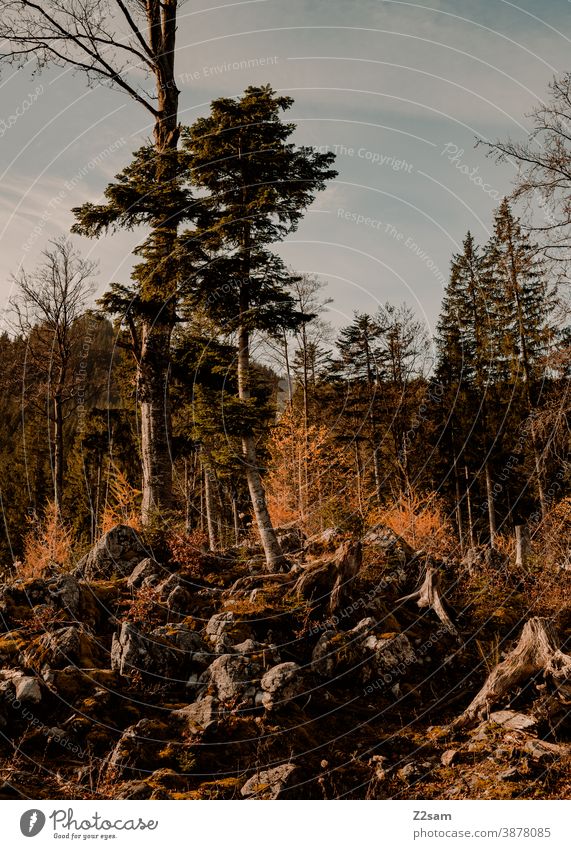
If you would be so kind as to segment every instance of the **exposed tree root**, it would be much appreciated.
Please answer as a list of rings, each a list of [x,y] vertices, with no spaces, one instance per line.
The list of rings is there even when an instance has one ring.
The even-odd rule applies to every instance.
[[[490,708],[504,697],[515,687],[540,672],[553,680],[556,685],[563,684],[571,679],[571,656],[565,654],[558,648],[556,635],[551,621],[545,618],[533,617],[524,626],[518,644],[500,664],[491,672],[483,686],[463,714],[455,720],[452,727],[463,727],[483,718],[488,714]]]
[[[397,603],[402,603],[408,601],[416,600],[419,608],[429,608],[433,610],[439,619],[446,627],[451,634],[458,636],[458,632],[446,610],[441,596],[440,573],[436,567],[428,565],[426,571],[425,577],[419,589],[413,593],[399,599]]]

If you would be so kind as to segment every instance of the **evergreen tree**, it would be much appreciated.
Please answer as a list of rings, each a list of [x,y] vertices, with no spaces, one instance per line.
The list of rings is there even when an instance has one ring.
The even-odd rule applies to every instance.
[[[250,366],[250,344],[252,331],[261,331],[278,334],[304,320],[288,291],[289,271],[270,247],[296,229],[305,209],[336,173],[331,167],[334,155],[317,153],[313,148],[297,147],[289,140],[296,126],[282,121],[281,113],[293,104],[290,98],[279,96],[268,86],[248,88],[243,97],[237,99],[223,98],[213,102],[209,116],[197,120],[183,135],[184,148],[194,184],[206,195],[204,202],[213,218],[208,226],[189,236],[190,256],[189,278],[196,272],[192,246],[198,237],[211,261],[198,277],[199,286],[190,297],[202,301],[227,331],[235,331],[237,338],[237,372],[238,394],[245,411],[255,403],[252,393]],[[283,559],[270,519],[252,429],[245,427],[242,436],[242,455],[255,516],[269,570],[279,569]]]
[[[553,318],[555,295],[548,283],[544,262],[538,252],[538,248],[523,231],[519,219],[515,218],[506,198],[495,213],[494,232],[486,248],[483,266],[488,288],[494,292],[498,356],[502,376],[522,398],[530,424],[530,434],[537,486],[542,515],[546,513],[543,460],[534,422],[533,414],[540,401],[546,358],[556,336]]]

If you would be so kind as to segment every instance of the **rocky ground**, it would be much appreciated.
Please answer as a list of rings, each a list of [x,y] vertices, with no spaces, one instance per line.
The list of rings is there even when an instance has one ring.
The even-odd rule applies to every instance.
[[[307,541],[293,528],[281,533],[292,571],[266,577],[255,551],[229,551],[216,557],[204,554],[183,565],[151,552],[130,528],[120,526],[107,533],[72,573],[37,579],[14,578],[0,588],[0,798],[307,799],[366,798],[568,798],[571,792],[571,679],[565,647],[571,636],[571,624],[563,613],[556,624],[534,618],[528,638],[542,641],[542,651],[520,638],[524,624],[513,601],[481,618],[459,596],[460,565],[432,562],[381,526],[356,543],[334,529]]]

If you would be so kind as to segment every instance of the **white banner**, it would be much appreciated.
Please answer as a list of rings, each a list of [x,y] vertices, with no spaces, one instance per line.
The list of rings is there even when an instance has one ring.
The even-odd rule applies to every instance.
[[[199,846],[209,849],[250,849],[257,845],[266,845],[271,849],[304,849],[317,846],[329,849],[348,849],[352,847],[407,849],[411,847],[454,847],[487,846],[569,849],[571,842],[569,819],[571,802],[565,801],[368,801],[276,801],[156,801],[99,801],[43,802],[5,801],[1,803],[2,845],[8,847],[83,844],[97,843],[125,848],[150,846],[174,847]]]

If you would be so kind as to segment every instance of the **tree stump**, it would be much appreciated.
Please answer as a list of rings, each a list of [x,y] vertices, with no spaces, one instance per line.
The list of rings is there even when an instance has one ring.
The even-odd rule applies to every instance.
[[[446,610],[441,594],[441,577],[440,572],[435,566],[429,565],[427,567],[425,576],[423,582],[418,590],[411,594],[398,599],[397,604],[403,603],[408,601],[417,600],[417,605],[420,609],[427,608],[432,609],[440,620],[451,634],[458,637],[458,632]]]
[[[362,551],[360,541],[355,542],[347,541],[338,548],[333,559],[318,562],[306,566],[293,588],[292,593],[307,600],[322,601],[328,597],[329,601],[328,605],[329,613],[333,613],[339,608],[343,598],[347,593],[347,585],[358,573],[362,564]]]
[[[571,657],[560,651],[552,622],[545,618],[533,617],[524,626],[518,643],[505,659],[492,670],[481,689],[461,716],[455,720],[452,727],[463,727],[486,717],[491,706],[497,703],[514,688],[540,672],[553,680],[556,685],[564,685],[571,677]]]

